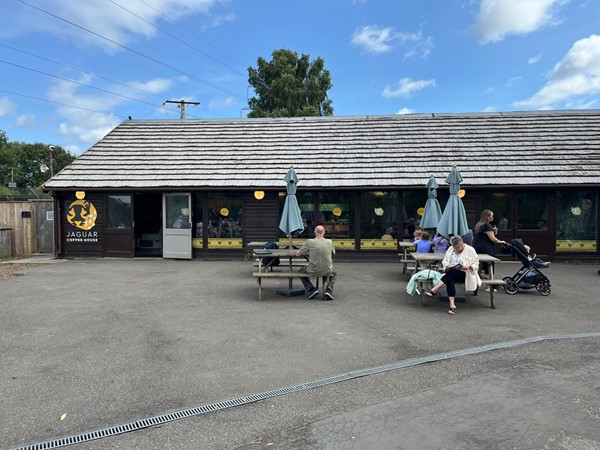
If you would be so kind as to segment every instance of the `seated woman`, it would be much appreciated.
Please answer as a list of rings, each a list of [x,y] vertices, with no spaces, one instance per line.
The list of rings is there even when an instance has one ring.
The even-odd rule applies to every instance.
[[[448,314],[454,315],[456,312],[455,300],[456,292],[455,283],[465,283],[465,287],[467,291],[475,291],[482,283],[478,274],[479,264],[479,258],[473,247],[464,243],[462,237],[453,235],[450,239],[450,246],[447,251],[442,262],[444,270],[444,274],[438,284],[429,291],[424,294],[432,298],[442,286],[446,286],[450,305]]]

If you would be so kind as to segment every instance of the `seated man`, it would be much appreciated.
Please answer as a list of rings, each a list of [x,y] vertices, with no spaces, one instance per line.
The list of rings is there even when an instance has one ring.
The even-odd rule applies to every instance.
[[[324,238],[325,230],[323,226],[319,225],[314,229],[315,238],[307,240],[303,246],[296,252],[296,256],[305,256],[309,261],[308,265],[300,268],[299,272],[305,273],[315,277],[320,277],[330,275],[330,278],[326,288],[323,300],[333,300],[333,290],[337,272],[333,267],[332,256],[335,252],[332,241]],[[314,287],[309,278],[301,278],[304,287],[309,299],[313,299],[318,295],[319,291]]]

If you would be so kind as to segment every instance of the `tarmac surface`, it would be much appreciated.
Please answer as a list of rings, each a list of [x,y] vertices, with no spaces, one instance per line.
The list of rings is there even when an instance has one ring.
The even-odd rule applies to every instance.
[[[495,295],[496,310],[489,307],[489,294],[482,292],[459,303],[456,316],[447,315],[447,303],[431,298],[424,307],[419,298],[406,294],[407,276],[402,275],[400,263],[339,262],[334,302],[276,295],[276,287],[287,287],[287,280],[263,279],[263,302],[258,302],[251,261],[184,261],[153,259],[94,259],[61,261],[37,256],[34,267],[9,280],[0,281],[0,448],[45,448],[42,442],[65,443],[77,449],[600,449],[600,303],[598,266],[556,263],[544,271],[552,283],[552,293],[545,298],[535,290]],[[496,276],[513,275],[520,266],[513,262],[496,265]],[[150,426],[143,420],[157,417],[169,419]],[[101,438],[102,429],[118,430],[119,434]],[[94,440],[73,444],[77,435]],[[257,401],[252,395],[268,393]]]

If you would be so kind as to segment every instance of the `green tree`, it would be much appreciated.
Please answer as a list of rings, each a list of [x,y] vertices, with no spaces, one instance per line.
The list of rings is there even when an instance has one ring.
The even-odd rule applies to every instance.
[[[7,139],[4,132],[0,131],[0,186],[7,187],[9,182],[15,181],[17,188],[37,188],[50,179],[51,175],[50,166],[50,150],[48,144],[38,143],[30,144],[22,142],[12,142]],[[54,175],[74,160],[75,156],[70,153],[59,146],[54,146],[52,150],[52,164]]]
[[[248,67],[249,76],[248,81],[253,88],[256,96],[249,99],[248,104],[251,111],[247,117],[288,117],[329,116],[333,115],[332,101],[327,97],[327,92],[332,86],[330,72],[324,68],[324,60],[319,57],[310,63],[310,55],[304,54],[299,58],[297,53],[286,49],[281,49],[273,52],[271,62],[259,57],[257,63],[257,68]]]

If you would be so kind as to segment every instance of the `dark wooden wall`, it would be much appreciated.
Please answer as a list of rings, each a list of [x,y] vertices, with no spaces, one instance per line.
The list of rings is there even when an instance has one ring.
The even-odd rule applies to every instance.
[[[279,198],[277,192],[265,192],[265,197],[261,200],[257,200],[252,192],[245,194],[244,202],[244,247],[248,242],[257,241],[266,241],[277,240],[279,236],[279,232],[278,228],[280,219],[279,214]]]

